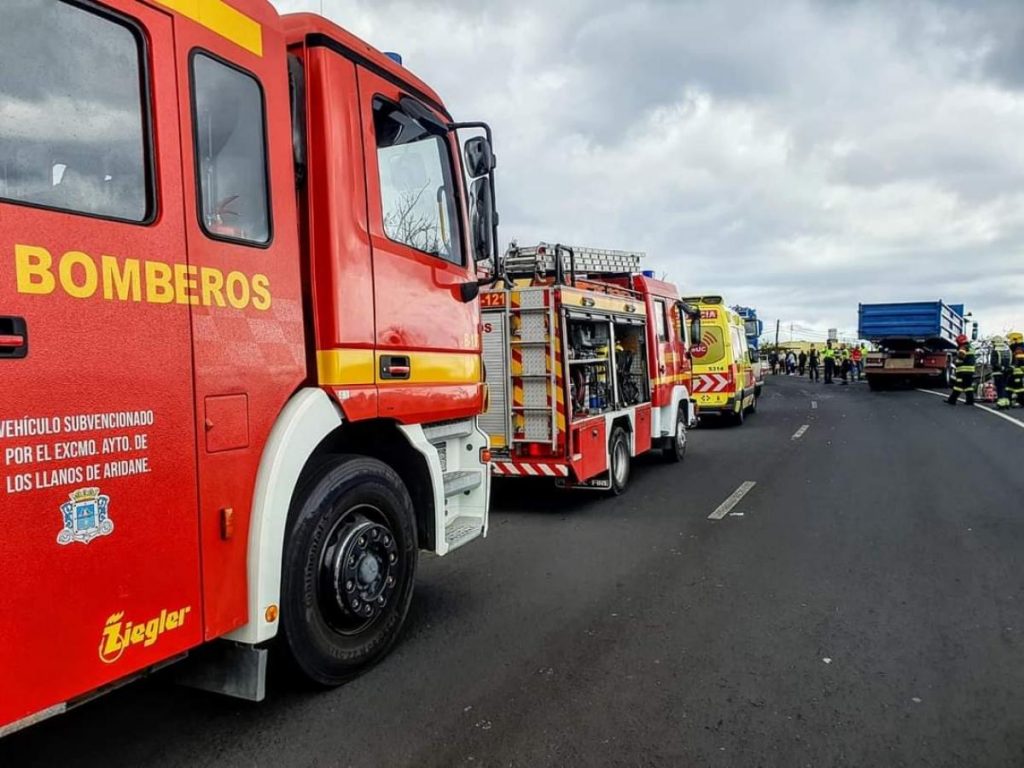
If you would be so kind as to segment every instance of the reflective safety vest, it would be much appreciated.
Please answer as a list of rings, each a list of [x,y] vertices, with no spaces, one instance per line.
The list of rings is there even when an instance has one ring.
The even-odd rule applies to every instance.
[[[975,373],[976,359],[974,352],[968,346],[958,351],[958,358],[955,370],[957,374],[971,374]]]
[[[831,348],[825,348],[822,353],[822,357],[825,359],[835,359],[835,350]]]
[[[1020,357],[1015,357],[1014,366],[1010,371],[1010,379],[1007,389],[1008,394],[1016,395],[1024,393],[1024,358]]]

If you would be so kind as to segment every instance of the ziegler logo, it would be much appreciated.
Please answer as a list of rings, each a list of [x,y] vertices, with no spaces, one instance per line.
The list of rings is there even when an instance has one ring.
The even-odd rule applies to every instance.
[[[172,611],[162,610],[159,616],[142,623],[124,622],[124,611],[116,613],[109,617],[103,630],[98,652],[101,660],[105,663],[111,664],[119,660],[127,648],[136,645],[147,647],[154,645],[163,634],[182,627],[192,607],[188,606],[181,609]]]

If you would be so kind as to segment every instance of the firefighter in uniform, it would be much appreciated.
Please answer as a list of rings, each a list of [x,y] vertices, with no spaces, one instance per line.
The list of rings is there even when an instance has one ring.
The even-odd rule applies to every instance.
[[[1024,408],[1024,345],[1018,345],[1014,354],[1013,361],[1007,388],[1007,393],[1009,401],[1019,407]]]
[[[993,382],[996,389],[996,407],[1002,411],[1010,407],[1010,400],[1008,396],[1008,388],[1012,374],[1012,353],[1006,339],[999,337],[993,338],[990,360],[990,366],[992,370]]]
[[[956,379],[950,395],[946,402],[951,405],[956,405],[960,393],[964,393],[966,405],[974,405],[974,379],[976,359],[966,335],[960,334],[956,340],[958,347],[956,355],[957,359],[955,369]]]

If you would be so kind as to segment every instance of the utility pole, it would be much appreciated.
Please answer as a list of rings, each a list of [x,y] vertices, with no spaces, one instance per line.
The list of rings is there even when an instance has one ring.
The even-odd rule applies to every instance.
[[[781,320],[777,319],[776,325],[775,340],[775,347],[777,351],[779,344],[779,336]]]

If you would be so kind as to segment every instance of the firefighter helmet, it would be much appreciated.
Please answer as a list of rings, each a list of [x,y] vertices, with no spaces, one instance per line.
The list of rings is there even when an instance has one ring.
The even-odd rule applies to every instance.
[[[1024,343],[1024,334],[1015,331],[1007,334],[1007,340],[1010,345],[1012,345]]]
[[[964,334],[959,334],[956,338],[956,343],[958,346],[962,346],[968,343],[968,337]]]

